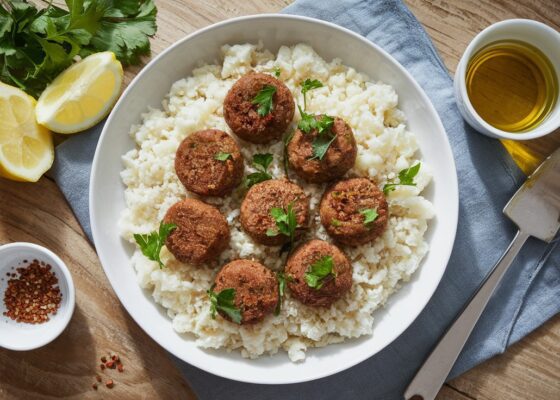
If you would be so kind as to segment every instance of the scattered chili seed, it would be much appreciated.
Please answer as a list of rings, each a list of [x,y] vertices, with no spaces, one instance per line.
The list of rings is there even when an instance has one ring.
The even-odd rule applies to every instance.
[[[117,366],[118,371],[122,373],[124,370],[124,366],[122,364],[118,364],[118,368]]]
[[[107,380],[106,385],[106,387],[111,388],[113,388],[114,384],[113,380],[112,379],[108,379],[110,380]]]
[[[33,260],[29,265],[15,269],[17,273],[7,274],[11,279],[8,280],[8,285],[4,295],[4,303],[7,310],[2,314],[18,322],[34,324],[43,323],[49,320],[51,315],[55,315],[60,307],[62,295],[58,286],[58,279],[52,270],[51,266],[37,260]]]

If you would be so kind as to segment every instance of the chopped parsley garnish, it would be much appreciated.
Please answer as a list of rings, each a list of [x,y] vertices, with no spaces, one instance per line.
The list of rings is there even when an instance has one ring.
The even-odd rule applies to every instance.
[[[252,105],[253,104],[259,105],[257,111],[259,116],[263,117],[269,114],[273,109],[273,97],[276,92],[276,87],[271,85],[266,85],[260,90],[252,101]]]
[[[329,148],[332,143],[336,138],[336,135],[319,135],[312,141],[313,156],[309,159],[311,160],[315,159],[322,160]]]
[[[291,245],[293,245],[295,238],[295,234],[297,227],[297,222],[296,215],[295,211],[293,207],[293,203],[290,203],[285,210],[279,207],[274,207],[270,209],[270,214],[274,221],[276,225],[276,229],[269,228],[266,233],[267,236],[276,236],[282,234],[289,237]]]
[[[273,70],[274,76],[277,78],[279,78],[281,74],[281,68],[279,67],[275,67]]]
[[[214,157],[215,160],[221,161],[225,161],[229,158],[233,158],[231,153],[222,152],[218,152]]]
[[[334,117],[326,115],[322,115],[317,118],[314,115],[306,113],[298,104],[298,108],[300,112],[301,118],[298,124],[298,128],[305,133],[309,133],[313,130],[316,130],[319,135],[330,131],[334,123]]]
[[[331,279],[337,277],[333,270],[334,267],[333,258],[332,256],[324,256],[309,266],[305,274],[305,280],[308,286],[317,290],[321,289],[324,283]]]
[[[236,292],[235,289],[231,288],[224,289],[218,293],[214,292],[214,284],[207,292],[210,299],[211,305],[210,304],[211,315],[214,320],[217,312],[221,311],[227,315],[234,323],[240,324],[242,319],[241,310],[235,306],[234,301]]]
[[[331,218],[330,224],[333,226],[338,227],[342,225],[341,221],[340,221],[337,219],[333,218],[332,220]]]
[[[93,53],[111,50],[123,64],[139,64],[141,56],[151,53],[149,38],[156,33],[156,8],[154,0],[144,0],[138,1],[124,0],[118,1],[66,0],[67,9],[53,5],[51,1],[45,1],[46,7],[39,9],[30,2],[21,0],[0,1],[0,80],[8,84],[17,86],[32,96],[38,97],[45,87],[74,62],[76,56],[85,57]]]
[[[144,256],[153,261],[158,262],[160,268],[165,267],[160,258],[160,252],[167,238],[172,231],[178,227],[172,223],[167,224],[162,221],[159,226],[159,230],[146,234],[134,234],[133,236]]]
[[[363,224],[367,225],[375,221],[378,217],[377,208],[372,208],[374,209],[363,209],[358,212],[363,215],[364,219]]]
[[[420,162],[415,165],[409,168],[401,170],[398,175],[399,181],[398,183],[390,181],[384,185],[383,190],[384,194],[386,195],[391,192],[395,190],[396,187],[400,185],[405,186],[416,186],[414,179],[418,173],[420,169],[421,164]]]
[[[257,154],[253,155],[252,165],[257,171],[246,176],[245,183],[248,188],[258,183],[268,180],[272,179],[272,175],[267,172],[268,167],[269,167],[273,160],[273,155],[269,153],[262,154]]]
[[[282,307],[283,300],[285,293],[285,289],[288,281],[289,282],[290,282],[294,279],[289,275],[287,275],[280,271],[277,275],[278,283],[279,295],[279,299],[277,305],[275,309],[275,315],[279,315],[280,311]]]
[[[306,108],[306,95],[308,91],[322,87],[323,87],[323,85],[320,81],[315,79],[311,80],[312,79],[307,79],[302,83],[302,87],[301,92],[303,96],[304,102],[304,111]]]
[[[292,131],[284,137],[283,142],[283,163],[284,171],[286,176],[289,180],[289,167],[288,150],[287,148],[294,135],[295,131]]]

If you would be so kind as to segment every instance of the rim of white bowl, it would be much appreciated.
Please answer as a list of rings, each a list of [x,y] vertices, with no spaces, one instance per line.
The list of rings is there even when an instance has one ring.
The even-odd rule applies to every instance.
[[[61,277],[66,282],[68,290],[66,297],[68,302],[65,308],[62,317],[62,321],[56,329],[49,325],[49,321],[39,326],[44,328],[45,333],[41,340],[28,345],[13,346],[9,343],[0,343],[0,347],[10,350],[19,351],[27,351],[36,349],[45,346],[53,341],[65,330],[69,323],[74,312],[75,306],[75,289],[73,279],[67,266],[61,258],[49,249],[38,244],[26,242],[16,242],[7,244],[0,245],[0,255],[5,250],[14,248],[27,249],[32,249],[44,254],[53,260],[55,264],[59,267],[63,275],[62,277],[57,276],[60,282]]]
[[[435,122],[440,128],[442,132],[446,132],[440,117],[430,99],[415,79],[398,61],[382,48],[364,37],[348,29],[332,23],[314,18],[287,14],[268,13],[236,17],[216,23],[200,29],[176,41],[149,62],[130,83],[121,96],[106,121],[97,144],[91,171],[89,196],[90,212],[90,222],[94,243],[97,236],[102,234],[98,230],[95,212],[95,208],[91,207],[94,197],[93,189],[96,181],[96,168],[100,155],[98,150],[108,133],[107,127],[116,115],[114,111],[118,109],[120,104],[137,82],[142,79],[145,73],[169,53],[186,41],[219,27],[254,19],[291,19],[325,26],[342,32],[366,44],[382,54],[394,63],[395,67],[408,77],[435,117]],[[433,276],[433,282],[430,293],[422,303],[417,312],[410,316],[410,322],[405,328],[396,330],[384,348],[388,346],[404,332],[416,319],[424,309],[433,296],[446,270],[453,247],[456,235],[459,210],[459,201],[458,182],[455,162],[448,138],[446,134],[444,139],[449,151],[449,161],[453,168],[454,185],[447,188],[455,200],[453,204],[452,222],[454,227],[451,239],[451,243],[444,257],[446,265],[438,276]],[[257,382],[249,378],[241,379],[237,375],[221,369],[210,370],[196,360],[187,360],[177,356],[181,360],[200,369],[217,376],[235,381],[258,384],[292,384],[306,382],[315,380],[336,374],[357,365],[378,353],[381,349],[373,354],[365,353],[350,366],[345,365],[332,369],[327,372],[319,371],[313,376],[303,376],[298,380],[282,381],[274,380]],[[171,354],[176,354],[169,344],[158,342],[152,333],[144,329],[142,323],[132,314],[124,300],[125,294],[118,285],[114,285],[109,277],[111,273],[109,269],[105,267],[106,261],[99,255],[102,267],[119,300],[128,313],[142,329],[147,334],[157,343]]]
[[[490,132],[498,138],[522,141],[533,139],[548,135],[560,127],[560,117],[557,123],[547,129],[542,128],[543,121],[540,125],[528,132],[523,132],[513,133],[501,130],[487,123],[475,110],[469,98],[466,87],[466,72],[467,66],[473,54],[482,40],[490,33],[508,26],[520,26],[526,24],[544,30],[553,37],[555,36],[557,41],[560,42],[560,33],[551,27],[543,23],[534,20],[526,19],[509,19],[492,24],[485,28],[474,37],[467,47],[460,60],[456,73],[459,80],[459,87],[464,104],[471,116],[485,129]]]

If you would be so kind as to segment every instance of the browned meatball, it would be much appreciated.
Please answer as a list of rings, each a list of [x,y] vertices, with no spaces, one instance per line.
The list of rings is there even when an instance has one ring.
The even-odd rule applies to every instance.
[[[312,144],[319,134],[315,129],[306,134],[299,129],[295,131],[294,135],[287,147],[289,162],[296,174],[308,182],[319,183],[330,181],[343,176],[347,171],[353,167],[357,156],[357,147],[351,127],[345,121],[340,118],[336,117],[331,128],[330,132],[324,132],[319,135],[335,135],[335,139],[331,144],[322,159],[314,158],[313,148]],[[321,118],[320,115],[315,118]]]
[[[357,246],[372,241],[378,237],[385,231],[388,221],[388,205],[384,194],[371,180],[364,178],[354,178],[338,182],[326,190],[321,200],[320,207],[320,213],[321,221],[330,236],[342,244]],[[371,214],[374,209],[377,216],[373,222],[365,223],[367,212]]]
[[[296,230],[296,237],[299,237],[308,224],[309,218],[309,199],[299,186],[285,179],[268,180],[255,185],[248,191],[241,205],[240,212],[240,221],[242,226],[246,233],[252,237],[256,242],[266,245],[274,246],[283,244],[289,241],[289,237],[280,233],[272,237],[266,234],[270,230],[277,231],[277,226],[275,221],[271,215],[271,208],[282,208],[286,213],[288,209],[288,205],[292,204],[292,208],[295,214],[298,228]]]
[[[336,246],[327,242],[320,240],[312,240],[300,246],[296,250],[290,257],[285,268],[285,272],[288,277],[288,286],[293,296],[304,304],[317,307],[329,307],[336,301],[349,291],[352,285],[352,267],[350,262],[346,255]],[[332,263],[332,272],[321,280],[321,287],[311,287],[306,280],[306,273],[311,272],[312,265],[320,260],[324,261],[326,257],[331,257]]]
[[[222,251],[229,247],[230,233],[226,219],[217,208],[195,199],[188,198],[171,206],[164,217],[164,223],[174,223],[177,227],[167,238],[165,244],[178,261],[197,265],[203,264],[217,259]]]
[[[241,324],[249,324],[259,322],[268,314],[274,310],[279,300],[279,295],[278,284],[276,276],[273,272],[258,262],[244,259],[239,259],[231,262],[224,266],[218,273],[215,279],[215,283],[214,292],[218,293],[223,290],[231,288],[235,290],[234,304],[241,312]],[[231,320],[227,315],[218,309],[218,311],[225,319]]]
[[[203,196],[224,196],[230,193],[241,182],[243,175],[243,158],[237,144],[230,135],[220,130],[213,129],[194,132],[181,142],[176,153],[175,164],[176,173],[186,189]]]
[[[264,143],[280,139],[293,119],[295,108],[292,94],[285,84],[279,80],[267,74],[253,72],[243,76],[230,89],[224,101],[224,117],[228,125],[236,135],[245,140],[254,143]],[[258,115],[258,104],[253,104],[253,101],[259,92],[267,86],[273,86],[276,90],[272,98],[272,110],[266,115],[262,116]]]

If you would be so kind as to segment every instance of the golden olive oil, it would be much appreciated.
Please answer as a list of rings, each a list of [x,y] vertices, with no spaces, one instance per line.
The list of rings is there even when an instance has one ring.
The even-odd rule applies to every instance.
[[[504,40],[490,43],[475,54],[470,61],[467,67],[466,80],[467,92],[471,103],[479,116],[495,128],[512,133],[529,131],[539,125],[548,115],[554,107],[558,98],[558,80],[553,66],[548,58],[539,49],[525,42],[513,40]]]

